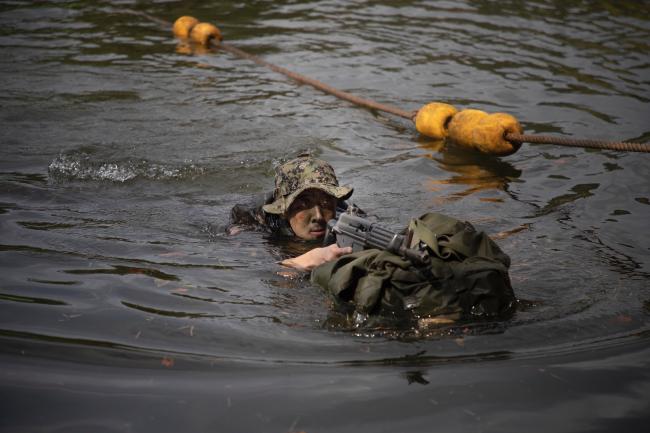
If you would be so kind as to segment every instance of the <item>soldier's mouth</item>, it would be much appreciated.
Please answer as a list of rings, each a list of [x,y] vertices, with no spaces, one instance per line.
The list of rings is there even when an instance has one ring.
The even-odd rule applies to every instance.
[[[321,237],[325,235],[325,231],[326,231],[324,226],[320,227],[310,229],[310,235],[314,236],[315,237]]]

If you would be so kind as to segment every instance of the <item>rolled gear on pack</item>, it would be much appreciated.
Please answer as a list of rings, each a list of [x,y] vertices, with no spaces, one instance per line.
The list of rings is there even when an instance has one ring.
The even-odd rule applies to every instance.
[[[478,232],[471,224],[437,213],[428,213],[410,223],[409,229],[413,231],[412,245],[419,245],[428,251],[430,259],[427,265],[415,264],[405,258],[384,250],[368,249],[343,256],[336,260],[320,266],[312,271],[311,280],[325,289],[339,302],[352,302],[356,310],[363,314],[379,314],[404,311],[423,317],[444,315],[454,317],[472,316],[491,317],[502,315],[514,311],[515,299],[508,273],[510,259],[484,232]]]

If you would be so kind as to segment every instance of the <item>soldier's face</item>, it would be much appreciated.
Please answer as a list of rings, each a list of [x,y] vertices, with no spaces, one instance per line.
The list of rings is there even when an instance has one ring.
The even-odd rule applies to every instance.
[[[286,216],[292,229],[297,236],[306,240],[315,240],[324,238],[327,223],[330,219],[335,218],[337,199],[331,195],[317,189],[308,189],[301,193],[293,202],[289,208]]]

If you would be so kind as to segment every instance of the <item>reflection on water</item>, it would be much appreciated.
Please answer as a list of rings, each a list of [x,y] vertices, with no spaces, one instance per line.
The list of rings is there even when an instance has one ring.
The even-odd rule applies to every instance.
[[[598,188],[600,184],[578,184],[570,188],[570,193],[554,197],[542,208],[537,211],[538,216],[552,212],[558,208],[574,201],[580,199],[593,195],[592,191]]]
[[[518,422],[539,413],[582,431],[598,430],[582,413],[596,414],[592,402],[616,396],[628,402],[608,421],[647,419],[647,345],[649,317],[650,237],[647,227],[650,196],[646,155],[525,144],[516,154],[500,159],[474,155],[419,136],[407,122],[353,106],[223,52],[186,46],[143,17],[123,12],[132,7],[170,21],[183,13],[217,21],[227,40],[274,63],[353,93],[411,110],[434,100],[466,108],[512,112],[529,132],[604,139],[648,139],[650,7],[645,2],[573,1],[346,2],[332,1],[256,2],[32,2],[19,0],[0,4],[3,91],[0,97],[0,331],[6,425],[35,431],[34,396],[44,400],[40,414],[53,431],[101,425],[112,431],[159,406],[158,420],[132,424],[134,430],[223,430],[206,421],[218,416],[248,431],[348,431],[356,423],[336,424],[341,414],[364,414],[392,431],[423,431],[445,415],[474,421],[460,430],[526,431]],[[228,237],[223,231],[231,206],[273,188],[273,166],[305,150],[333,163],[342,183],[354,186],[353,202],[390,228],[402,228],[411,217],[435,210],[470,222],[495,237],[512,259],[511,278],[519,302],[515,315],[500,320],[453,323],[392,316],[363,323],[346,305],[336,305],[304,275],[276,264],[313,246],[251,231]],[[193,413],[181,400],[205,410],[180,427],[162,415]],[[389,409],[398,398],[405,415],[397,418]]]
[[[451,176],[447,178],[437,178],[429,180],[427,187],[436,194],[433,204],[436,207],[444,207],[448,202],[462,199],[470,195],[493,190],[508,191],[508,184],[520,176],[521,172],[505,160],[473,154],[452,148],[439,153],[424,155],[438,163],[438,167]],[[503,202],[502,198],[485,197],[483,193],[479,200],[489,202]],[[450,189],[454,189],[455,184],[466,188],[462,190],[446,193]]]

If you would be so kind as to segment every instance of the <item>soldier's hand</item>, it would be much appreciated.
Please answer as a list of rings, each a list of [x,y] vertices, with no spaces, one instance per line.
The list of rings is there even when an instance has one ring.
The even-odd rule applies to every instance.
[[[335,243],[326,247],[315,248],[300,256],[282,261],[282,265],[302,270],[309,271],[322,264],[338,258],[343,255],[351,253],[353,248],[349,247],[338,247]]]

